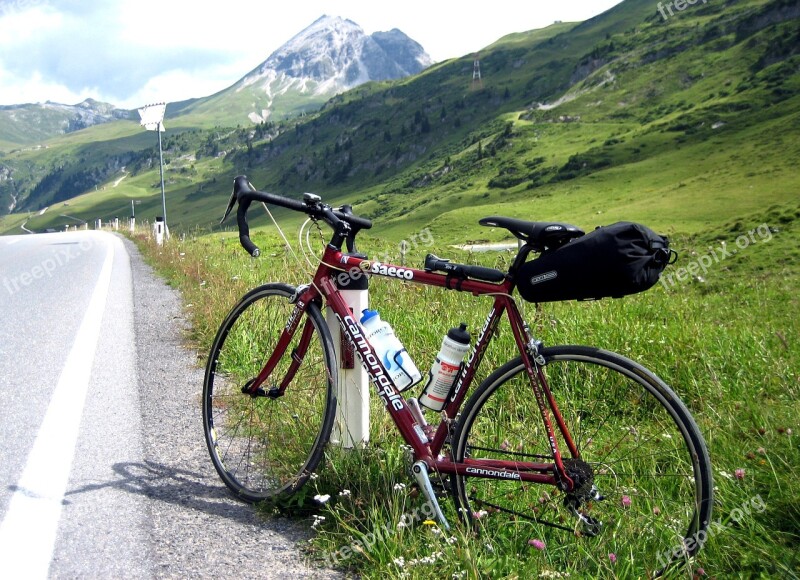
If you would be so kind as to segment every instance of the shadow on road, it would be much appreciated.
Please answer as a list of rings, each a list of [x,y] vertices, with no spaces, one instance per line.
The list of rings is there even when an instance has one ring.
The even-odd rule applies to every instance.
[[[89,484],[68,491],[65,495],[65,502],[68,496],[85,493],[107,488],[114,488],[168,503],[187,507],[210,515],[224,517],[245,524],[265,523],[263,519],[259,519],[252,506],[239,502],[233,498],[220,485],[209,485],[205,475],[187,470],[179,469],[150,461],[142,462],[122,462],[114,464],[113,468],[119,478],[108,482]]]

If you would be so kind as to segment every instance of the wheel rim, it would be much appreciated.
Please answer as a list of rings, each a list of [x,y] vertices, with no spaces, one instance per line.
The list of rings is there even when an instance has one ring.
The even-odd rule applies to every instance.
[[[327,364],[329,360],[320,326],[324,324],[318,310],[310,310],[307,318],[316,328],[304,360],[282,397],[275,398],[250,396],[242,393],[242,388],[256,377],[273,351],[294,307],[289,301],[290,292],[273,290],[256,293],[251,300],[241,303],[227,319],[227,327],[218,336],[207,367],[204,403],[206,414],[206,436],[215,466],[225,482],[233,491],[249,500],[263,499],[283,492],[292,491],[302,484],[317,464],[330,431],[328,408],[331,404],[331,379]],[[263,387],[267,391],[281,382],[291,361],[290,354],[297,345],[305,322],[301,322],[292,343]]]
[[[700,501],[710,481],[697,456],[706,457],[697,447],[691,424],[685,423],[680,410],[663,406],[664,386],[631,367],[589,357],[582,359],[573,353],[562,358],[550,356],[546,369],[547,379],[581,454],[581,465],[589,465],[594,481],[579,494],[565,494],[552,487],[508,481],[458,478],[457,498],[470,516],[478,514],[512,524],[506,530],[519,542],[537,539],[545,542],[549,562],[562,560],[567,567],[581,560],[600,575],[615,563],[637,573],[656,573],[692,555],[702,544],[711,499]],[[522,364],[510,367],[482,396],[482,405],[469,406],[458,439],[456,459],[466,456],[546,462],[552,461],[541,419]],[[566,458],[570,457],[566,446],[557,434],[560,449]],[[603,495],[603,500],[592,499],[591,495]]]

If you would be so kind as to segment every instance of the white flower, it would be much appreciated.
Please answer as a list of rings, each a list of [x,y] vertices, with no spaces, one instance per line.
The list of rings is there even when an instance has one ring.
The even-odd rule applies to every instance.
[[[446,539],[446,540],[448,544],[454,544],[457,542],[457,538],[453,536],[450,537]]]
[[[405,565],[405,561],[403,557],[398,557],[393,560],[393,563],[399,567],[404,567]]]
[[[329,501],[331,495],[327,494],[323,494],[321,495],[319,494],[313,497],[314,500],[321,504],[324,504]]]
[[[407,527],[407,524],[404,522],[406,521],[400,520],[397,525],[397,529],[402,529]]]
[[[326,519],[324,516],[315,515],[313,516],[314,520],[312,524],[312,528],[316,528],[320,523]]]
[[[351,491],[348,489],[344,489],[338,494],[342,497],[348,497],[351,495]]]
[[[406,485],[403,483],[396,483],[393,489],[396,491],[401,491],[405,489]]]

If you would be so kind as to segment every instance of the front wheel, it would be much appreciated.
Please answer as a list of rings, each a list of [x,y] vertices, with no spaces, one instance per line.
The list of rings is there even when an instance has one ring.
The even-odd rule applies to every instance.
[[[684,404],[667,385],[647,369],[628,359],[601,349],[573,346],[544,348],[544,375],[580,457],[572,458],[555,424],[556,436],[568,475],[582,486],[568,494],[554,487],[527,482],[456,476],[453,490],[457,507],[466,519],[484,518],[494,526],[499,523],[505,537],[521,546],[529,541],[540,549],[544,545],[547,562],[558,569],[577,570],[587,577],[601,577],[613,573],[635,577],[654,577],[692,557],[702,547],[711,515],[713,485],[708,451],[698,428]],[[487,458],[518,462],[551,463],[553,457],[537,402],[522,359],[518,357],[488,376],[469,400],[455,429],[454,460]]]
[[[215,468],[226,486],[241,500],[253,502],[292,493],[302,486],[319,463],[332,429],[336,405],[334,390],[336,375],[335,355],[330,334],[318,306],[310,302],[292,339],[272,373],[263,384],[259,395],[253,396],[242,392],[259,374],[274,351],[294,309],[292,299],[297,289],[285,284],[266,284],[247,293],[224,320],[216,336],[207,362],[203,392],[203,419],[206,442]],[[269,390],[282,384],[287,376],[291,379],[283,395],[275,397],[266,396]],[[301,344],[304,333],[310,338],[304,350]],[[303,360],[294,371],[290,371],[299,360]]]

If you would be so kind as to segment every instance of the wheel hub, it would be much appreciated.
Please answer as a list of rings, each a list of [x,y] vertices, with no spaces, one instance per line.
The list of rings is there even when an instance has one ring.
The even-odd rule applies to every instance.
[[[568,459],[563,462],[565,467],[566,475],[573,481],[575,486],[572,491],[567,494],[564,500],[565,507],[575,515],[579,521],[580,533],[587,536],[596,536],[602,531],[603,523],[587,513],[584,507],[589,501],[599,501],[604,499],[594,484],[593,470],[589,464],[580,459]]]

